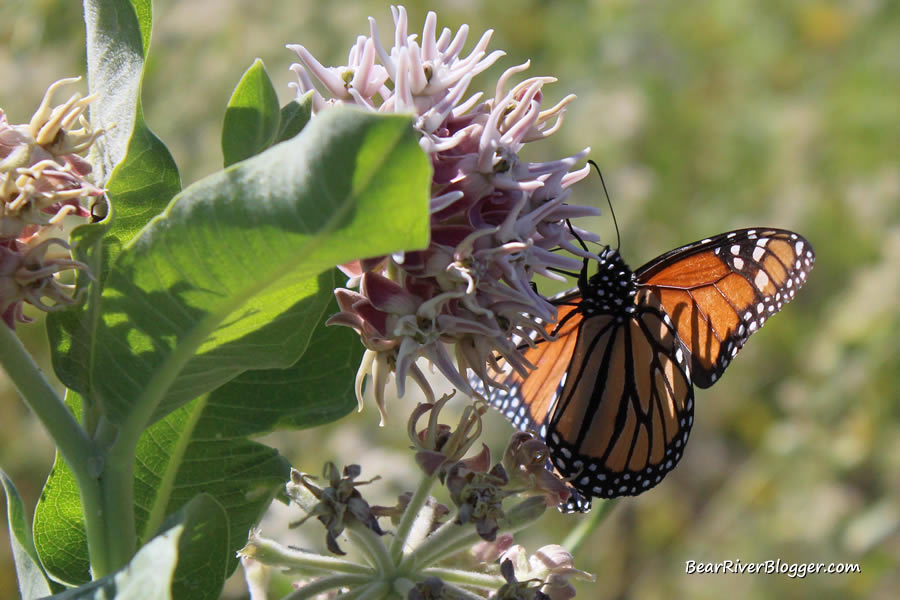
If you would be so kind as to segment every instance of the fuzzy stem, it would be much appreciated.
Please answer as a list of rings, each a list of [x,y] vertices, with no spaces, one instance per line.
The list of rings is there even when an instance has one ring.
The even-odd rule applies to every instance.
[[[379,600],[382,598],[387,598],[391,590],[390,587],[386,581],[377,581],[358,590],[352,590],[337,597],[342,600]]]
[[[420,482],[414,494],[405,510],[390,546],[390,552],[392,560],[396,563],[400,560],[410,532],[417,516],[426,502],[435,480],[435,476],[425,476]]]
[[[342,559],[301,550],[296,550],[282,545],[276,542],[251,533],[251,538],[247,545],[239,553],[269,566],[281,568],[307,576],[322,573],[342,573],[372,576],[372,568]]]
[[[446,583],[451,583],[462,586],[473,587],[484,589],[497,589],[506,582],[502,576],[496,575],[492,575],[471,571],[439,567],[429,567],[422,570],[422,576],[435,576],[440,578]]]
[[[93,444],[63,401],[43,375],[38,367],[15,333],[4,324],[0,324],[0,363],[26,404],[38,417],[55,442],[61,454],[73,471],[77,473],[87,474],[88,461],[93,451]]]
[[[440,559],[447,558],[478,542],[482,539],[473,527],[455,524],[455,516],[436,531],[413,553],[404,557],[399,566],[400,571],[410,571],[418,565],[426,565],[435,563]],[[511,533],[518,531],[534,522],[542,515],[546,508],[543,498],[539,497],[532,497],[524,500],[506,511],[506,516],[498,522],[502,530]]]
[[[563,541],[561,545],[574,555],[589,536],[603,521],[617,503],[617,499],[610,499],[604,501],[597,506],[590,517],[579,522],[577,526],[573,528]]]
[[[470,592],[451,583],[445,581],[445,591],[449,591],[448,597],[460,600],[483,600],[483,596]],[[500,587],[498,584],[496,588]]]
[[[47,380],[13,331],[0,323],[0,363],[15,386],[24,401],[40,420],[55,442],[61,456],[72,472],[78,486],[85,519],[85,527],[92,572],[96,579],[115,570],[118,565],[114,548],[108,545],[108,537],[114,530],[104,509],[104,493],[96,472],[98,464],[103,465],[103,457],[99,455],[94,444]],[[130,520],[133,529],[133,516]]]
[[[412,580],[406,577],[398,577],[394,579],[392,586],[392,595],[401,598],[408,598],[410,592],[416,585]]]
[[[104,533],[107,546],[110,550],[113,571],[127,564],[136,551],[137,543],[134,509],[134,479],[133,468],[136,455],[136,439],[131,442],[121,437],[106,451],[104,468],[99,479],[103,512],[106,529]]]
[[[294,592],[285,597],[284,600],[304,600],[312,598],[321,593],[334,589],[345,587],[361,586],[363,589],[383,582],[373,582],[368,585],[364,585],[371,581],[371,575],[342,574],[329,577],[325,577],[311,582],[304,585]],[[340,597],[359,597],[359,595],[350,596],[353,592]]]
[[[394,563],[386,546],[380,537],[372,531],[357,521],[353,520],[347,523],[347,530],[348,534],[356,538],[360,546],[370,558],[374,567],[382,574],[394,571]]]
[[[374,581],[367,585],[356,588],[338,596],[339,600],[378,600],[387,597],[391,591],[389,584],[385,581]]]
[[[480,538],[473,527],[456,524],[455,517],[436,530],[416,551],[403,557],[398,568],[402,572],[413,572],[418,565],[432,564],[440,557],[447,557],[459,550],[480,540]]]

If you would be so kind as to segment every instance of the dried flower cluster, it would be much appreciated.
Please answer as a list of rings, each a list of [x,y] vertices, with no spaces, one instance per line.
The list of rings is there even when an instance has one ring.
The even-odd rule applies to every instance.
[[[415,491],[402,494],[394,507],[372,506],[361,496],[358,465],[345,466],[342,476],[333,463],[325,465],[323,485],[295,469],[287,486],[287,496],[307,514],[297,525],[315,516],[326,528],[326,547],[335,557],[283,546],[252,531],[247,545],[240,552],[251,589],[258,590],[253,597],[263,598],[271,567],[305,578],[292,598],[332,597],[339,590],[354,597],[459,598],[481,598],[491,590],[490,598],[570,600],[575,594],[569,578],[591,579],[590,575],[572,567],[572,556],[560,546],[550,544],[529,558],[522,547],[513,544],[513,533],[530,525],[549,507],[566,499],[539,477],[530,476],[536,454],[546,456],[546,446],[528,434],[515,433],[501,463],[491,466],[490,451],[485,447],[475,456],[465,458],[480,434],[483,403],[477,403],[466,411],[455,428],[439,422],[440,413],[448,399],[447,395],[434,404],[421,404],[410,417],[408,427],[423,477]],[[444,506],[428,494],[436,482],[445,484],[454,507]],[[458,567],[460,554],[468,550],[473,570],[442,567],[441,562],[453,556]],[[389,516],[392,530],[385,530],[378,520]],[[338,544],[339,537],[350,544],[347,554]],[[427,426],[417,431],[418,422],[428,414]],[[517,474],[514,486],[506,471]]]
[[[68,243],[59,237],[64,217],[71,216],[90,219],[90,201],[105,193],[89,181],[90,165],[82,156],[101,132],[92,130],[84,116],[87,106],[94,99],[76,93],[63,104],[51,108],[52,95],[62,86],[79,80],[75,78],[57,81],[49,87],[40,106],[28,124],[10,125],[4,112],[0,109],[0,315],[7,326],[14,329],[16,323],[29,321],[22,311],[25,302],[47,311],[63,308],[77,301],[72,295],[75,286],[61,283],[58,279],[59,272],[72,269],[88,269],[84,264],[71,259]]]
[[[530,366],[517,349],[514,336],[545,335],[539,320],[554,321],[555,309],[529,285],[534,273],[555,277],[548,268],[578,270],[581,262],[550,251],[558,246],[584,256],[570,241],[573,232],[566,219],[598,213],[594,208],[566,204],[570,186],[587,175],[588,168],[570,171],[589,151],[558,160],[529,164],[518,157],[526,143],[547,138],[560,127],[566,105],[575,98],[571,94],[550,108],[542,110],[543,86],[556,80],[551,77],[532,77],[513,85],[512,79],[528,67],[528,63],[507,69],[498,80],[493,96],[483,100],[481,92],[467,95],[473,78],[495,63],[504,52],[486,52],[492,31],[485,32],[468,55],[462,53],[469,29],[464,24],[455,35],[445,28],[438,36],[435,12],[427,14],[421,39],[407,33],[407,15],[404,7],[392,7],[395,29],[391,49],[382,47],[374,19],[370,19],[370,36],[359,36],[344,67],[323,67],[304,46],[291,45],[303,64],[295,64],[298,94],[312,93],[314,113],[344,103],[375,112],[413,114],[421,146],[432,160],[431,243],[426,250],[370,258],[341,266],[350,277],[349,288],[335,290],[341,311],[329,321],[356,329],[367,349],[357,377],[357,395],[361,403],[363,379],[372,374],[376,401],[384,419],[384,391],[391,373],[395,373],[398,395],[404,395],[406,378],[410,375],[432,401],[433,393],[415,361],[425,356],[458,389],[470,395],[467,368],[488,384],[498,356],[524,374]],[[585,239],[595,239],[591,234],[575,229]],[[455,344],[455,361],[447,346]]]

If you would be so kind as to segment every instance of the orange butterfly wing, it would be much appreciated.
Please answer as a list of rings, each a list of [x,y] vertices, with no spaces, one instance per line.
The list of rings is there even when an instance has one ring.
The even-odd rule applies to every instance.
[[[759,329],[768,318],[780,310],[804,283],[814,263],[815,255],[809,242],[798,234],[786,230],[757,228],[733,231],[673,250],[652,261],[635,272],[639,287],[652,291],[675,324],[680,337],[690,351],[693,382],[702,389],[716,382],[752,333]]]
[[[693,422],[693,389],[687,364],[687,353],[677,336],[673,325],[653,296],[638,293],[635,310],[627,317],[602,313],[584,317],[574,353],[547,427],[546,440],[551,452],[553,465],[562,476],[571,478],[572,485],[584,496],[609,498],[626,495],[637,495],[658,484],[680,459]],[[575,495],[564,509],[585,511],[590,504]]]
[[[492,406],[498,410],[520,430],[544,434],[541,430],[546,422],[549,411],[559,392],[560,384],[571,362],[582,317],[577,311],[577,297],[570,303],[558,305],[556,322],[546,326],[546,333],[553,341],[539,340],[532,346],[521,349],[524,356],[535,368],[526,379],[506,365],[506,372],[490,374],[494,379],[505,385],[508,389],[496,388],[488,394]],[[477,392],[483,393],[483,384],[478,380],[472,380]]]

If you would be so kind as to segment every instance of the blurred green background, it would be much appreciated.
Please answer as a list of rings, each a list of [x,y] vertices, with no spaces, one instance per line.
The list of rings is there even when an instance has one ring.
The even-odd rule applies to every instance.
[[[532,59],[531,75],[555,75],[560,81],[544,89],[547,107],[569,93],[578,94],[561,131],[548,141],[531,144],[524,157],[538,162],[571,155],[587,145],[605,173],[622,233],[622,252],[634,267],[675,246],[733,228],[764,225],[799,230],[814,244],[818,262],[804,291],[750,343],[719,385],[698,393],[694,432],[681,466],[649,494],[619,502],[576,558],[576,565],[597,574],[598,583],[579,588],[585,598],[900,598],[900,133],[900,3],[880,0],[700,3],[604,1],[559,3],[512,0],[496,2],[408,3],[412,31],[420,31],[427,7],[437,9],[440,27],[472,26],[466,53],[485,28],[496,29],[491,47],[508,54],[470,88],[492,90],[502,69]],[[326,65],[342,65],[357,34],[368,34],[367,15],[379,20],[383,44],[390,44],[392,29],[388,4],[234,0],[156,1],[153,47],[143,91],[147,122],[171,148],[187,184],[221,167],[219,132],[230,90],[254,57],[262,57],[284,102],[291,98],[288,43],[302,43]],[[5,0],[0,7],[0,102],[13,123],[27,122],[49,82],[84,71],[80,3],[62,0]],[[352,415],[327,429],[267,436],[302,470],[318,472],[324,459],[363,464],[363,477],[381,474],[385,479],[371,486],[372,499],[386,503],[416,481],[403,425],[413,398],[393,403],[388,426],[379,430],[375,410]],[[52,460],[52,447],[6,380],[0,375],[0,462],[32,507]],[[686,560],[759,562],[779,558],[787,562],[859,562],[860,575],[810,575],[801,580],[781,575],[685,575]],[[523,538],[529,549],[558,541],[583,517],[551,514]],[[15,577],[7,544],[0,538],[0,597],[15,597]],[[285,523],[301,516],[278,506],[263,524],[265,534],[284,539]],[[20,327],[21,336],[47,366],[42,324]],[[593,178],[575,188],[573,201],[604,206],[598,181]],[[497,453],[511,429],[498,417],[489,420],[489,443]],[[581,223],[614,240],[609,215]],[[245,597],[239,577],[228,583],[226,598]],[[310,527],[302,544],[321,543],[321,532]]]

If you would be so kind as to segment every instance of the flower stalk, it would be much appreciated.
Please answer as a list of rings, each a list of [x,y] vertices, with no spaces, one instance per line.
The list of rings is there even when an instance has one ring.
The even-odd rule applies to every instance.
[[[436,480],[436,475],[427,476],[426,474],[420,481],[415,491],[410,500],[406,510],[404,511],[391,543],[390,550],[391,559],[396,562],[402,555],[409,541],[410,534],[417,517],[424,508],[430,492]]]

